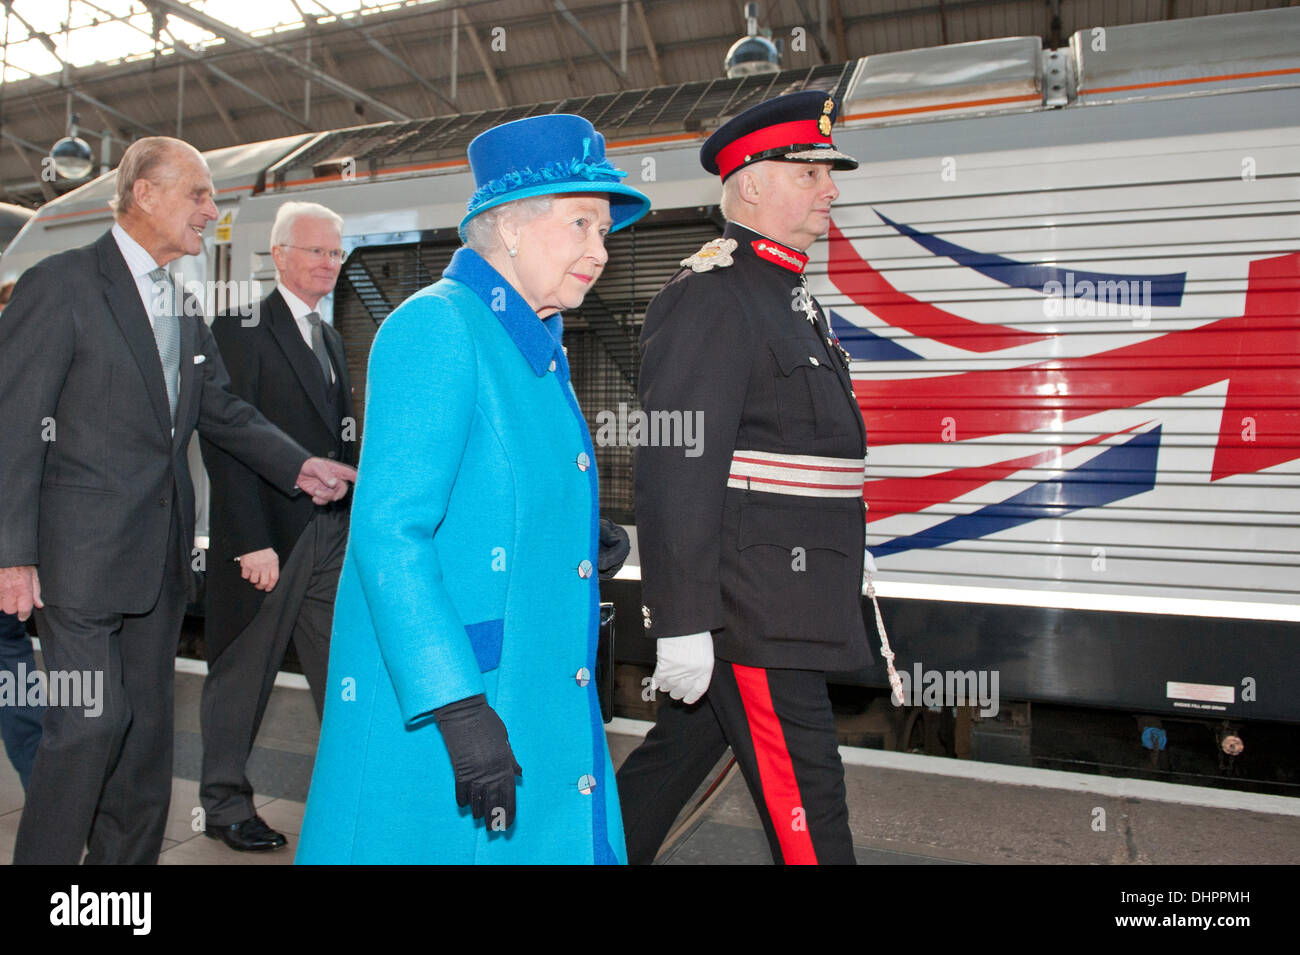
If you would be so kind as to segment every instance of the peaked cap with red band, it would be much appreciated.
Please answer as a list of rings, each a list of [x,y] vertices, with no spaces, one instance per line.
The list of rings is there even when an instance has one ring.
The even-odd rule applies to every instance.
[[[858,161],[837,150],[831,139],[831,131],[838,108],[833,98],[823,91],[809,90],[783,96],[757,104],[732,119],[716,130],[701,147],[700,160],[705,170],[726,180],[730,175],[747,165],[764,160],[800,162],[830,162],[836,170],[856,169]]]

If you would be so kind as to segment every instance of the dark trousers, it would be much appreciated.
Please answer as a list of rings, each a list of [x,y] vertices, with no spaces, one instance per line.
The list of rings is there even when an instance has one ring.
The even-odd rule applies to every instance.
[[[760,815],[775,862],[779,864],[855,864],[843,776],[824,673],[812,671],[751,668],[717,659],[705,699],[691,706],[666,698],[660,702],[655,726],[617,773],[630,864],[650,864],[675,818],[729,745],[732,749]]]
[[[340,508],[320,508],[305,528],[283,566],[276,586],[268,593],[251,623],[210,664],[203,688],[200,717],[203,748],[200,795],[207,826],[226,827],[253,817],[253,789],[246,776],[246,767],[289,641],[293,640],[320,717],[323,708],[334,600],[347,538],[347,512]]]
[[[102,709],[98,713],[78,705],[48,706],[14,850],[14,864],[77,864],[85,847],[85,864],[155,864],[159,859],[171,793],[173,746],[175,656],[188,595],[189,569],[182,565],[178,531],[174,525],[160,594],[153,610],[139,616],[89,611],[49,605],[35,613],[47,673],[102,674]]]
[[[15,700],[12,704],[0,700],[0,736],[9,759],[18,773],[24,789],[28,788],[32,766],[40,740],[43,706],[24,700],[24,705],[18,705],[18,699],[27,695],[19,685],[20,681],[30,686],[30,675],[37,671],[31,642],[23,623],[13,615],[0,613],[0,673],[10,673],[14,682]]]

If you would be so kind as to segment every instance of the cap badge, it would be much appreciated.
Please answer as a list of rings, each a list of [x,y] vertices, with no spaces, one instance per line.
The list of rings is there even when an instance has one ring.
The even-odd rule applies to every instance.
[[[822,114],[819,118],[818,125],[819,130],[823,136],[831,136],[832,126],[830,115],[834,109],[833,99],[827,98],[824,103],[823,107]]]

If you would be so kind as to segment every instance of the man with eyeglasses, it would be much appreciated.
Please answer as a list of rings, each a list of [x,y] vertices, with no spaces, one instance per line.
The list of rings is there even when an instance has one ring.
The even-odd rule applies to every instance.
[[[333,604],[347,536],[349,499],[322,507],[287,496],[220,449],[204,441],[203,456],[212,484],[205,645],[209,669],[200,706],[203,754],[200,793],[208,835],[239,851],[266,851],[286,846],[287,839],[256,815],[246,766],[280,665],[292,638],[319,716],[323,709]],[[354,465],[358,448],[350,381],[340,334],[318,314],[319,302],[333,291],[342,263],[340,216],[316,203],[287,202],[279,208],[271,232],[271,254],[277,269],[277,286],[250,314],[219,317],[212,327],[235,392],[314,454]]]

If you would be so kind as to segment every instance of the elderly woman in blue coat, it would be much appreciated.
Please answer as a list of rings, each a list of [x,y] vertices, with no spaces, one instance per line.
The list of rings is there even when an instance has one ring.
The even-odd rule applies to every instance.
[[[348,545],[336,600],[327,703],[297,858],[298,863],[620,863],[626,861],[620,811],[592,675],[598,630],[599,497],[592,441],[569,380],[559,312],[579,306],[608,261],[604,237],[644,216],[650,204],[604,156],[604,139],[580,116],[548,115],[505,124],[479,135],[467,150],[477,187],[459,231],[464,242],[438,282],[411,297],[389,316],[375,338],[369,362],[365,430]]]

